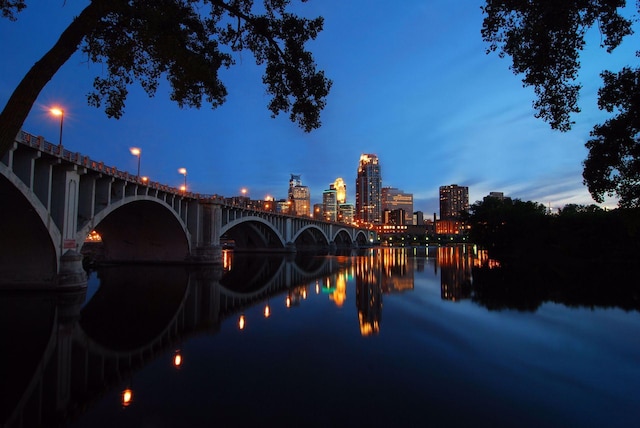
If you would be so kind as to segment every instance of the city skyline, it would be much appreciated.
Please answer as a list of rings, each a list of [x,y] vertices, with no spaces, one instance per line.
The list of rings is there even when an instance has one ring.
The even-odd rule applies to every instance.
[[[22,129],[57,143],[61,122],[48,111],[56,106],[64,110],[63,146],[134,174],[138,171],[153,180],[180,188],[185,177],[176,170],[187,169],[189,191],[228,196],[240,195],[242,187],[252,199],[284,198],[290,173],[300,174],[311,192],[311,204],[321,202],[323,192],[337,176],[347,183],[347,201],[355,202],[356,163],[361,153],[376,153],[382,165],[383,186],[401,188],[414,195],[414,210],[430,214],[438,211],[438,187],[454,183],[469,187],[471,204],[494,190],[514,198],[536,201],[555,208],[568,203],[594,203],[582,182],[582,162],[588,153],[584,147],[592,127],[607,117],[596,108],[595,96],[601,83],[598,73],[605,67],[616,70],[633,58],[634,49],[627,41],[611,56],[598,48],[598,35],[594,33],[582,56],[580,114],[574,117],[576,124],[568,134],[552,131],[546,123],[534,118],[532,90],[522,88],[520,77],[511,74],[509,59],[485,54],[487,46],[480,38],[482,1],[469,0],[458,3],[407,1],[388,9],[383,2],[312,1],[294,6],[293,11],[311,17],[320,15],[325,18],[324,31],[309,45],[318,65],[334,83],[318,130],[305,134],[283,115],[271,120],[260,71],[248,53],[234,55],[237,64],[220,75],[230,91],[225,105],[213,111],[209,108],[181,110],[168,99],[166,82],[162,82],[155,97],[150,99],[137,85],[131,86],[122,120],[107,119],[103,111],[87,106],[86,95],[101,69],[77,52],[44,88]],[[1,44],[0,101],[3,105],[31,65],[41,57],[88,1],[32,4],[13,22],[0,19],[0,38],[19,42]],[[130,148],[139,148],[139,155],[133,155]]]

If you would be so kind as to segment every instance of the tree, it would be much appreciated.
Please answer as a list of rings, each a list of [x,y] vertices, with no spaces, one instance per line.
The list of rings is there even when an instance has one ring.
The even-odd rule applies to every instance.
[[[626,5],[626,0],[487,0],[482,10],[485,15],[481,32],[483,39],[490,44],[487,53],[498,51],[501,58],[508,54],[512,59],[512,72],[523,75],[523,86],[532,86],[537,98],[533,103],[536,115],[549,123],[552,129],[568,132],[573,124],[570,115],[580,112],[578,97],[581,85],[575,81],[580,67],[579,56],[585,45],[585,34],[595,25],[601,33],[601,46],[611,53],[629,35],[633,33],[631,20],[624,18],[618,11]],[[605,194],[619,196],[621,207],[640,206],[640,185],[638,166],[640,159],[640,143],[637,136],[640,116],[637,85],[640,70],[627,68],[620,73],[603,72],[604,87],[599,91],[599,107],[611,113],[615,111],[618,115],[604,124],[595,126],[591,134],[593,138],[586,145],[590,153],[584,164],[583,179],[595,201],[603,202]]]
[[[271,98],[268,107],[274,117],[283,112],[307,132],[320,126],[320,114],[332,83],[316,65],[312,56],[304,47],[305,43],[316,38],[323,25],[323,18],[305,19],[286,11],[292,0],[265,0],[259,14],[253,0],[92,0],[64,31],[50,50],[30,69],[14,91],[0,115],[0,157],[8,150],[42,89],[65,62],[79,49],[93,62],[105,64],[105,75],[94,78],[94,91],[87,96],[89,104],[96,107],[104,106],[107,117],[119,118],[123,114],[128,87],[137,80],[150,97],[154,95],[161,77],[166,77],[171,87],[170,98],[180,106],[200,108],[204,100],[214,108],[225,102],[227,90],[218,77],[218,69],[233,66],[232,52],[252,51],[258,65],[264,65],[263,81]],[[3,17],[13,20],[26,5],[26,0],[0,0],[0,11]]]

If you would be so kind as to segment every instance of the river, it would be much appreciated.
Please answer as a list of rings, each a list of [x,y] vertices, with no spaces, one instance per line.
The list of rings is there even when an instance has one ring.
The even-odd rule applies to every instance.
[[[223,268],[187,268],[183,266],[113,266],[91,273],[87,289],[77,293],[0,293],[1,335],[3,345],[1,426],[137,427],[358,426],[627,427],[640,421],[640,312],[624,305],[563,303],[557,298],[521,304],[488,304],[475,287],[474,271],[487,257],[471,245],[435,248],[377,248],[336,255],[274,255],[225,252]]]

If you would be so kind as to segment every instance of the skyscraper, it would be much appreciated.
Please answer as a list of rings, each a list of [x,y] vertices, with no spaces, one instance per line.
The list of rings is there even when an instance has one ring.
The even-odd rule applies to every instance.
[[[289,183],[288,199],[291,206],[291,214],[302,216],[310,216],[311,205],[310,200],[310,192],[308,187],[302,185],[301,176],[292,173]]]
[[[337,178],[334,183],[334,187],[337,193],[337,202],[338,204],[342,204],[346,203],[346,185],[343,179],[341,178]]]
[[[381,191],[382,209],[383,211],[387,210],[391,212],[395,210],[402,209],[405,213],[405,217],[401,224],[405,225],[409,225],[413,224],[413,194],[405,193],[401,190],[391,187],[383,187]]]
[[[356,182],[356,218],[362,222],[373,223],[380,223],[382,219],[381,198],[381,192],[382,184],[381,171],[377,155],[373,154],[362,154],[360,158]]]
[[[460,219],[460,213],[463,211],[467,212],[469,209],[469,191],[467,186],[458,186],[456,183],[451,185],[443,186],[439,187],[440,205],[440,218],[443,220],[456,219]]]

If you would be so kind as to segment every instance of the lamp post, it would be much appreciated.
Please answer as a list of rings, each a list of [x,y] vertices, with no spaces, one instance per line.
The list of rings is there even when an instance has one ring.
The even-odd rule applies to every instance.
[[[180,174],[184,175],[184,181],[183,192],[186,193],[187,189],[187,172],[186,168],[182,167],[184,168],[179,168],[178,171]]]
[[[60,123],[59,142],[59,146],[62,147],[62,138],[63,124],[64,112],[61,108],[55,107],[56,108],[51,108],[50,111],[54,116],[59,116],[60,118]]]
[[[138,158],[137,169],[137,177],[136,175],[138,182],[140,179],[140,163],[141,153],[141,149],[136,147],[131,147],[130,150],[131,154],[137,157]]]

